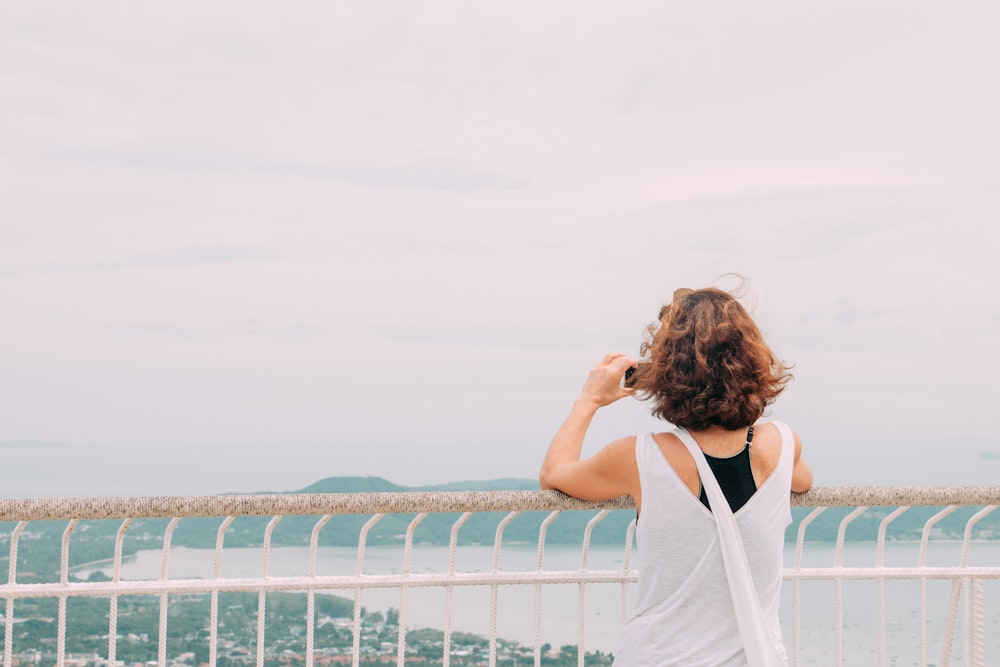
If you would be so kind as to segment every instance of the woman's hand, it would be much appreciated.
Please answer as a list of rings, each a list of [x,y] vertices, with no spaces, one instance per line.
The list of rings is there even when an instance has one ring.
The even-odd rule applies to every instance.
[[[599,407],[608,405],[626,396],[630,396],[636,393],[635,389],[624,387],[622,383],[625,372],[628,368],[637,366],[637,362],[624,353],[609,353],[590,372],[581,391],[580,400],[592,402]]]

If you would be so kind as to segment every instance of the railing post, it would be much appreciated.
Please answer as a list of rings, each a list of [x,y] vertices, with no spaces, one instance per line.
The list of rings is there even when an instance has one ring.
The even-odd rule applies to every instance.
[[[541,605],[542,583],[535,583],[534,600],[534,667],[540,667],[541,663]],[[543,570],[543,561],[547,531],[552,522],[562,513],[559,509],[550,513],[542,522],[539,530],[537,554],[537,571],[540,575]]]
[[[169,603],[169,594],[165,591],[160,594],[158,642],[158,667],[166,667],[167,634]],[[161,570],[160,581],[167,581],[170,558],[170,552],[172,535],[181,517],[173,517],[165,530],[163,538]]]
[[[800,608],[800,581],[797,577],[793,583],[793,667],[799,667],[801,663],[800,656],[800,627],[801,623]],[[800,522],[797,534],[794,565],[796,571],[800,570],[805,536],[807,527],[822,513],[828,508],[825,507],[817,507]]]
[[[926,577],[922,577],[919,584],[920,592],[920,641],[920,667],[927,665],[928,655],[927,620]],[[956,504],[945,508],[931,517],[926,521],[922,530],[920,548],[917,566],[921,568],[925,566],[927,551],[931,529],[940,521],[958,509]]]
[[[257,642],[256,663],[257,667],[264,667],[265,647],[266,594],[263,589],[258,592],[257,621]],[[282,515],[275,515],[266,526],[263,540],[262,569],[262,579],[270,579],[270,560],[271,540],[274,529],[282,519]]]
[[[408,588],[404,582],[400,584],[400,607],[397,619],[398,640],[397,645],[397,667],[405,667],[406,635],[407,604]],[[411,563],[413,540],[413,534],[416,528],[426,517],[428,513],[420,513],[412,520],[408,526],[405,539],[403,572],[404,578],[411,574]]]
[[[886,659],[885,634],[885,577],[879,577],[877,581],[877,602],[878,606],[877,613],[878,635],[878,663],[880,667],[884,667]],[[880,523],[878,531],[876,558],[876,567],[882,568],[884,564],[885,535],[889,524],[909,509],[909,506],[901,506],[885,517]]]
[[[843,606],[842,593],[842,580],[839,576],[835,582],[835,604],[836,626],[836,667],[841,667],[843,659],[843,625],[842,610]],[[842,564],[843,549],[847,526],[855,519],[867,510],[868,506],[860,506],[850,513],[841,521],[838,530],[834,563],[834,567],[840,569]]]
[[[118,594],[113,594],[110,599],[109,604],[108,660],[109,667],[115,667],[117,659],[117,636]],[[120,582],[121,565],[124,537],[132,519],[128,518],[123,521],[116,534],[112,582]]]
[[[306,631],[307,635],[306,646],[305,667],[313,667],[314,662],[315,608],[315,589],[310,587],[307,594]],[[316,571],[318,544],[319,535],[321,530],[334,515],[326,514],[314,525],[310,539],[308,577],[316,578]]]
[[[58,598],[57,627],[57,636],[56,643],[57,647],[56,662],[57,667],[64,667],[65,661],[65,652],[67,613],[67,594],[60,594]],[[63,588],[68,588],[69,554],[70,539],[79,521],[78,519],[71,519],[64,532],[61,545],[60,572],[60,582]]]
[[[12,667],[13,651],[14,597],[8,596],[5,603],[4,656],[4,667]],[[8,586],[16,585],[16,580],[19,538],[28,522],[23,520],[18,522],[10,536],[10,543],[8,577]]]
[[[446,586],[445,617],[445,627],[443,633],[443,646],[442,667],[450,667],[452,630],[454,584],[450,583]],[[448,557],[448,577],[454,577],[456,565],[456,555],[458,534],[461,527],[474,513],[465,511],[455,522],[452,526],[450,533]]]
[[[219,593],[218,589],[212,589],[210,598],[209,645],[209,667],[216,667],[217,663],[218,623],[218,605]],[[213,580],[218,581],[221,576],[221,561],[225,534],[236,517],[228,516],[222,522],[217,530],[216,541],[213,563]]]
[[[354,603],[353,636],[352,667],[359,667],[360,661],[361,610],[361,601],[362,587],[358,585],[355,589]],[[377,522],[383,518],[384,514],[379,513],[374,515],[362,526],[359,536],[356,563],[355,577],[359,579],[363,577],[363,567],[367,536],[370,530]]]
[[[489,667],[496,667],[497,633],[498,595],[498,584],[492,584],[490,590],[489,652]],[[498,573],[500,568],[500,558],[503,532],[508,524],[521,513],[516,511],[510,513],[500,521],[496,530],[494,541],[493,564],[493,574]]]

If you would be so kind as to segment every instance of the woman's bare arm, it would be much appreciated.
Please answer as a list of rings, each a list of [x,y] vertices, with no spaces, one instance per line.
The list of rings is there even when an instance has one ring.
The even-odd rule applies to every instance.
[[[552,441],[540,471],[539,480],[542,489],[557,489],[569,495],[588,500],[602,500],[624,495],[634,495],[638,489],[634,437],[621,438],[609,444],[592,457],[581,461],[580,457],[585,435],[594,416],[599,408],[632,394],[633,390],[621,387],[621,378],[627,368],[636,363],[625,354],[609,354],[591,371],[578,399]]]
[[[798,434],[794,434],[795,450],[791,487],[792,492],[801,493],[807,491],[811,488],[813,481],[813,474],[809,465],[801,458],[802,448],[802,444]]]

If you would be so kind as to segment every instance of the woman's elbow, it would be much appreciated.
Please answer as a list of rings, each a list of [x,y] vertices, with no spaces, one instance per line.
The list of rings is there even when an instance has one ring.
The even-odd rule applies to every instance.
[[[565,463],[545,463],[541,468],[539,474],[539,482],[541,490],[555,490],[572,495],[568,490],[574,485],[574,465]]]
[[[543,466],[539,474],[539,482],[541,490],[558,490],[552,471],[549,467]]]
[[[797,465],[793,471],[791,487],[792,492],[797,493],[803,493],[811,489],[813,482],[813,474],[810,468],[806,465]]]

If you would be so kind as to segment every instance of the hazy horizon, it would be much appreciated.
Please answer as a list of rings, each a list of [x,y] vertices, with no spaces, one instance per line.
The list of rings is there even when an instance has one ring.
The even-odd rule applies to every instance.
[[[224,447],[197,445],[155,447],[172,455],[150,461],[143,451],[136,455],[136,445],[56,444],[46,447],[12,447],[0,442],[0,453],[20,475],[7,475],[0,498],[141,495],[207,495],[227,493],[295,492],[323,479],[334,477],[380,477],[400,486],[413,487],[503,479],[537,480],[537,466],[534,461],[506,467],[491,475],[484,471],[449,474],[432,467],[384,466],[339,465],[335,458],[343,448],[335,447],[319,466],[315,447],[235,446]],[[867,470],[852,464],[838,465],[836,458],[820,452],[812,461],[822,470],[816,486],[844,486],[861,485],[900,486],[923,485],[931,486],[994,485],[1000,477],[1000,460],[978,458],[981,453],[996,450],[983,448],[975,441],[968,441],[932,466],[901,466],[898,461],[905,460],[906,447],[868,447],[874,453]],[[274,465],[270,458],[280,449],[283,463],[301,458],[310,465]],[[257,461],[253,466],[244,461],[231,465],[241,457]],[[923,447],[934,443],[918,443]]]

